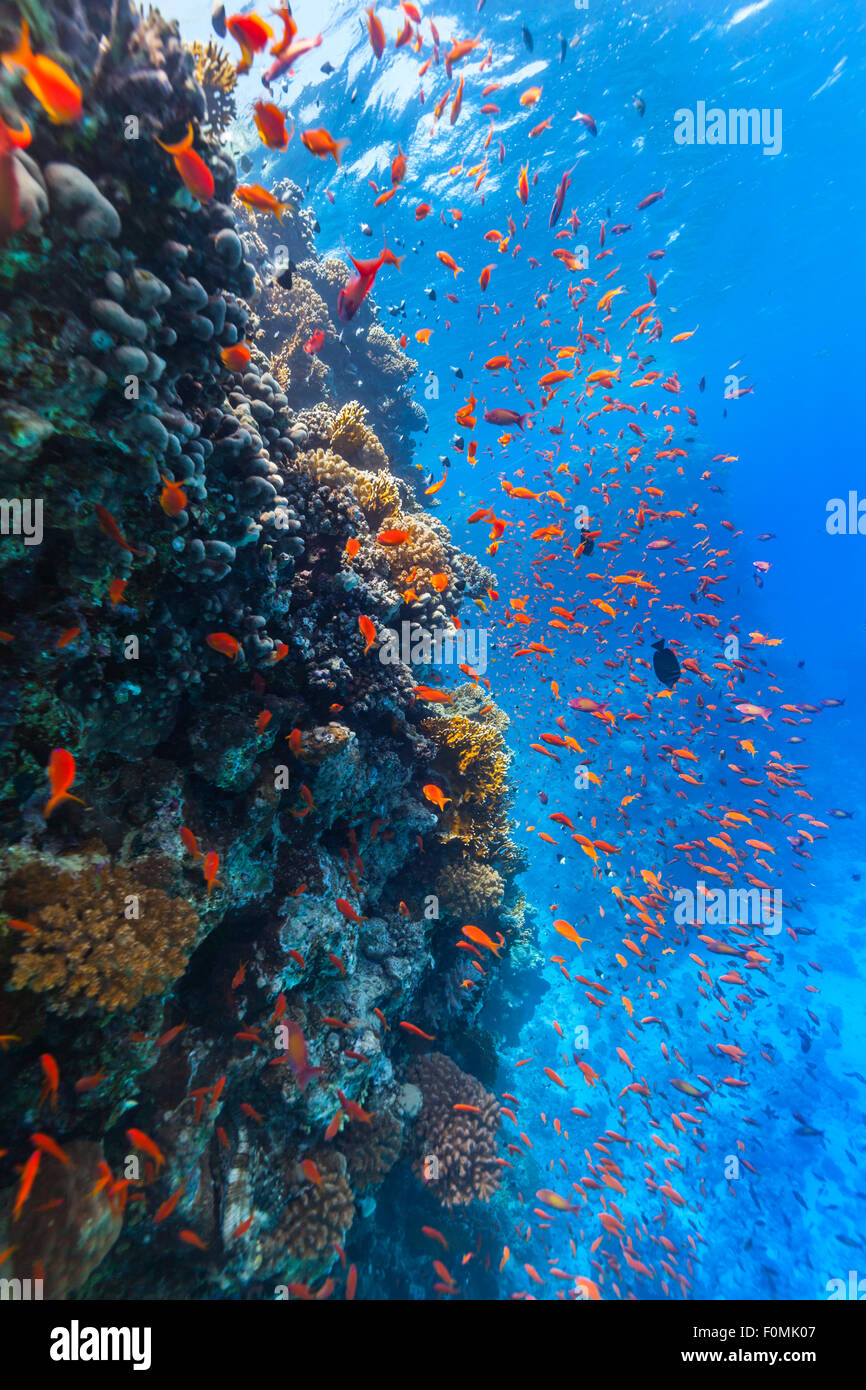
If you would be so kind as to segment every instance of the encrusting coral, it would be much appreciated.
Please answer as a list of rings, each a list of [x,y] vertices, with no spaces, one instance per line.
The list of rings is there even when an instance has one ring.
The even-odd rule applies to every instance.
[[[7,881],[3,893],[3,911],[11,918],[26,921],[33,930],[23,934],[13,962],[11,987],[49,994],[48,1005],[59,1014],[78,1016],[95,1009],[106,1012],[131,1010],[145,997],[160,993],[183,974],[196,938],[199,918],[190,904],[153,886],[145,886],[134,873],[122,867],[91,865],[77,872],[60,871],[48,864],[36,862],[16,870]]]
[[[498,1102],[477,1079],[464,1072],[446,1055],[436,1052],[420,1057],[409,1069],[409,1078],[422,1090],[423,1104],[415,1123],[416,1156],[413,1165],[416,1175],[428,1183],[431,1191],[445,1207],[467,1205],[476,1200],[487,1202],[500,1186],[502,1170],[497,1154],[497,1133],[500,1121]],[[472,1107],[468,1110],[455,1110],[456,1104]]]

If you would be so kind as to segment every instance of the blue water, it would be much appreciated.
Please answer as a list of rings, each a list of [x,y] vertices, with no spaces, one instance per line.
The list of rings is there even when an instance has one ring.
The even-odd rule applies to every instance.
[[[864,15],[848,4],[599,3],[521,7],[451,3],[434,16],[442,40],[482,36],[467,62],[462,113],[452,128],[446,108],[432,135],[433,107],[449,85],[441,65],[417,77],[432,48],[425,5],[422,53],[393,49],[399,10],[379,7],[390,47],[376,63],[356,3],[294,4],[299,34],[324,36],[277,95],[300,129],[321,125],[351,142],[341,168],[307,154],[296,137],[283,156],[257,154],[252,179],[294,178],[320,221],[319,252],[366,256],[383,238],[407,254],[400,274],[384,271],[374,293],[380,308],[405,300],[406,316],[382,320],[417,352],[419,397],[430,370],[439,384],[414,460],[437,480],[449,455],[448,482],[432,503],[459,543],[493,565],[500,597],[487,617],[493,647],[487,677],[512,722],[518,838],[531,856],[522,887],[535,910],[546,992],[526,981],[526,1005],[503,1037],[499,1090],[519,1097],[518,1126],[503,1122],[509,1161],[490,1259],[511,1250],[496,1293],[551,1298],[574,1287],[550,1269],[596,1280],[604,1297],[827,1298],[827,1281],[865,1273],[864,986],[859,937],[864,905],[864,536],[827,534],[827,502],[861,486],[862,360],[853,338],[866,303],[859,245],[864,218]],[[743,971],[747,986],[718,982],[737,960],[707,953],[693,929],[666,923],[632,955],[642,924],[627,923],[609,887],[642,894],[641,868],[655,872],[669,892],[698,876],[674,846],[718,833],[698,809],[751,811],[757,797],[793,824],[755,818],[748,834],[772,845],[770,875],[786,901],[782,931],[765,942],[766,969]],[[682,394],[628,388],[638,365],[625,358],[618,399],[694,408],[698,417],[615,414],[578,426],[608,392],[576,405],[579,377],[504,448],[482,414],[485,404],[528,410],[551,349],[576,342],[578,314],[621,354],[631,335],[618,325],[648,299],[646,272],[656,275],[662,338],[635,346],[665,378],[676,370]],[[647,524],[643,543],[584,559],[528,533],[561,518],[573,544],[572,508],[586,502],[609,540],[626,529],[618,510],[638,505],[631,486],[663,488],[661,507],[686,516]],[[782,110],[782,150],[767,156],[760,146],[675,144],[675,111],[706,105]],[[578,612],[588,631],[549,630],[551,602],[572,610],[609,591],[588,573],[615,575],[638,568],[662,591],[656,606],[623,607],[604,629],[598,609]],[[671,701],[657,701],[658,682],[634,661],[658,635],[676,639],[713,680],[678,686]],[[575,757],[564,748],[557,763],[530,750],[559,714],[587,752],[603,786],[574,789]],[[714,664],[730,628],[781,640],[743,653],[756,666],[732,695]],[[576,1197],[571,1184],[600,1173],[606,1144],[624,1190],[590,1186],[576,1216],[538,1207],[538,1189]],[[578,830],[619,846],[610,877],[593,877],[591,862],[549,814],[567,813]],[[483,164],[490,120],[479,111],[483,86],[500,82],[487,176],[479,191],[449,168]],[[574,208],[582,222],[572,241],[557,240],[547,221],[558,180],[574,165],[559,232]],[[601,1197],[617,1205],[645,1274],[624,1263],[621,1240],[600,1226]],[[800,764],[807,798],[769,786],[763,768],[773,758]],[[399,140],[409,163],[403,193],[378,210],[368,179],[385,189]],[[615,732],[564,703],[591,686],[617,715]],[[658,747],[688,741],[702,786],[680,782]],[[630,476],[623,476],[620,427],[637,419],[649,438]],[[488,528],[465,519],[482,506],[511,521],[495,557],[484,556]],[[500,478],[537,490],[561,489],[570,509],[506,497]],[[686,456],[646,472],[669,421]],[[200,4],[175,6],[186,38],[209,36]],[[722,576],[723,605],[689,599],[701,574]],[[483,370],[486,358],[507,351],[528,363],[516,378]],[[585,243],[590,268],[572,275],[550,253]],[[575,1065],[573,1038],[581,1024],[589,1030],[583,1057],[600,1079],[590,1088]],[[779,705],[845,701],[786,726]],[[703,1100],[676,1093],[669,1080],[703,1075],[713,1088]],[[732,705],[744,699],[772,707],[772,718],[743,725]],[[503,625],[511,597],[526,595],[532,628]],[[479,401],[475,435],[454,423],[471,387]],[[239,86],[241,125],[261,90],[257,70]],[[597,262],[601,222],[632,226],[604,243],[615,254]],[[597,282],[575,311],[565,291],[584,274]],[[610,990],[598,1018],[578,973]],[[801,812],[828,826],[793,848]],[[581,951],[552,930],[562,917],[590,941]],[[459,1272],[463,1295],[490,1296],[469,1265]],[[479,441],[475,468],[451,444],[456,432]],[[660,605],[718,615],[716,632]],[[750,789],[719,760],[719,750],[761,782]],[[596,300],[616,285],[627,286],[604,321]],[[726,400],[724,379],[733,372],[754,392]],[[531,185],[525,210],[516,195],[519,168],[528,161]],[[505,255],[483,237],[517,223]],[[742,1067],[710,1049],[722,1041],[748,1054]],[[485,1019],[495,1034],[505,1018],[494,990]],[[554,653],[514,657],[524,639],[544,642]],[[618,463],[609,505],[592,488]],[[731,827],[747,868],[770,879]],[[441,249],[465,269],[456,280],[434,255]],[[647,552],[650,535],[673,537],[671,551]],[[683,1206],[646,1186],[670,1181]],[[531,110],[517,100],[532,85],[543,93]],[[637,201],[661,188],[665,198],[641,213]],[[477,279],[486,264],[496,266],[484,296]],[[752,1164],[729,1181],[731,1155]],[[571,117],[591,112],[596,138]],[[416,225],[414,207],[425,200],[434,212]],[[530,53],[520,33],[527,12],[534,45]],[[543,474],[566,459],[575,476]],[[532,140],[527,132],[549,116],[552,127]],[[434,329],[428,347],[414,343],[420,327]],[[606,365],[604,353],[589,350],[583,364]],[[645,1077],[650,1095],[621,1091]],[[772,564],[759,587],[753,561]],[[734,739],[755,740],[754,760]],[[582,466],[594,444],[593,477]],[[460,1219],[447,1225],[459,1248]]]

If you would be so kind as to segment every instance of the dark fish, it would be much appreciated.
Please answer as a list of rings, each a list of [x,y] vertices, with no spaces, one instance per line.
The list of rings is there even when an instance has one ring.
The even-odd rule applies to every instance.
[[[522,25],[522,37],[527,48],[531,53],[534,48],[533,37],[525,24]]]
[[[567,54],[568,48],[567,41],[563,35],[560,35],[560,63],[563,63]]]
[[[646,108],[646,104],[643,98],[639,94],[634,96],[632,103],[634,108],[641,117],[645,114]]]
[[[226,21],[225,6],[222,0],[215,0],[211,13],[211,21],[213,29],[220,38],[226,37]]]
[[[458,367],[451,366],[450,369],[457,379],[463,379],[463,372],[462,368]]]
[[[332,74],[335,70],[335,69],[329,60],[320,67],[320,71],[328,75]]]
[[[671,688],[675,685],[681,674],[680,664],[674,652],[665,646],[665,639],[663,638],[652,644],[654,650],[653,667],[656,675],[661,683]]]
[[[702,393],[705,389],[706,381],[705,376],[700,379],[698,390]]]

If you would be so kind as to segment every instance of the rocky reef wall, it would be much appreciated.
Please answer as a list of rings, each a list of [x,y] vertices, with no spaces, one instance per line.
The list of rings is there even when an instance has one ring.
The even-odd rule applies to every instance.
[[[366,300],[347,335],[333,309],[349,268],[318,256],[301,190],[285,181],[274,193],[295,205],[280,221],[232,201],[238,175],[218,135],[231,113],[231,82],[211,101],[197,78],[221,73],[219,54],[187,53],[174,26],[123,1],[75,0],[52,12],[28,4],[33,46],[57,59],[83,90],[82,120],[54,125],[18,83],[3,89],[6,121],[31,124],[33,142],[0,158],[19,215],[0,245],[0,480],[5,532],[0,541],[0,1245],[9,1275],[44,1277],[47,1296],[243,1298],[330,1292],[342,1277],[341,1250],[379,1261],[395,1237],[376,1225],[382,1184],[420,1206],[486,1210],[500,1186],[495,1050],[478,1017],[491,989],[503,1009],[535,947],[517,883],[522,857],[510,839],[507,720],[471,666],[442,683],[430,664],[380,658],[390,632],[457,634],[494,579],[418,501],[410,435],[425,425],[410,386],[415,367]],[[215,190],[202,202],[185,190],[167,145],[190,128]],[[51,804],[56,749],[75,773]],[[320,354],[304,350],[317,329],[325,338]],[[4,25],[3,50],[14,43],[17,22]],[[460,935],[469,923],[491,946]],[[35,1130],[59,1147],[32,1147]]]

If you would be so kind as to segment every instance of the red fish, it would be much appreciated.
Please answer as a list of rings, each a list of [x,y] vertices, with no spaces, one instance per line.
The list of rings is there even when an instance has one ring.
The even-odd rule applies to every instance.
[[[228,633],[217,632],[206,635],[206,642],[212,649],[232,659],[236,658],[241,649],[240,643]]]
[[[285,1026],[288,1036],[288,1045],[287,1054],[289,1066],[303,1094],[311,1079],[321,1073],[323,1069],[319,1067],[313,1067],[309,1065],[307,1045],[303,1032],[299,1025],[291,1020],[286,1020]]]
[[[214,177],[203,160],[192,147],[193,139],[193,124],[189,122],[186,136],[178,142],[171,144],[164,143],[157,138],[159,146],[172,156],[178,173],[190,194],[200,202],[206,202],[213,198],[215,189]]]
[[[146,555],[145,551],[135,549],[125,540],[113,515],[97,503],[95,509],[101,530],[120,547],[131,554],[139,556]]]
[[[304,346],[304,351],[311,355],[318,353],[324,343],[325,339],[324,331],[319,327],[312,335],[308,341]]]
[[[69,799],[84,804],[82,799],[69,793],[68,788],[74,783],[76,772],[75,759],[66,749],[54,749],[47,768],[51,792],[51,796],[43,811],[43,817],[47,820],[59,804]]]
[[[215,883],[221,882],[217,877],[219,866],[219,857],[218,853],[214,851],[210,851],[204,858],[202,868],[204,879],[207,885],[207,893],[209,897]]]
[[[395,266],[399,270],[403,257],[397,257],[385,244],[379,256],[375,259],[357,260],[350,255],[350,259],[357,272],[339,292],[337,303],[337,310],[341,319],[346,322],[351,321],[361,304],[372,288],[379,270],[386,264]]]
[[[9,72],[20,71],[24,72],[24,83],[43,108],[53,124],[70,124],[79,121],[82,115],[82,93],[80,88],[58,64],[41,54],[34,54],[30,46],[28,22],[22,18],[20,39],[17,48],[2,54],[2,62]]]

